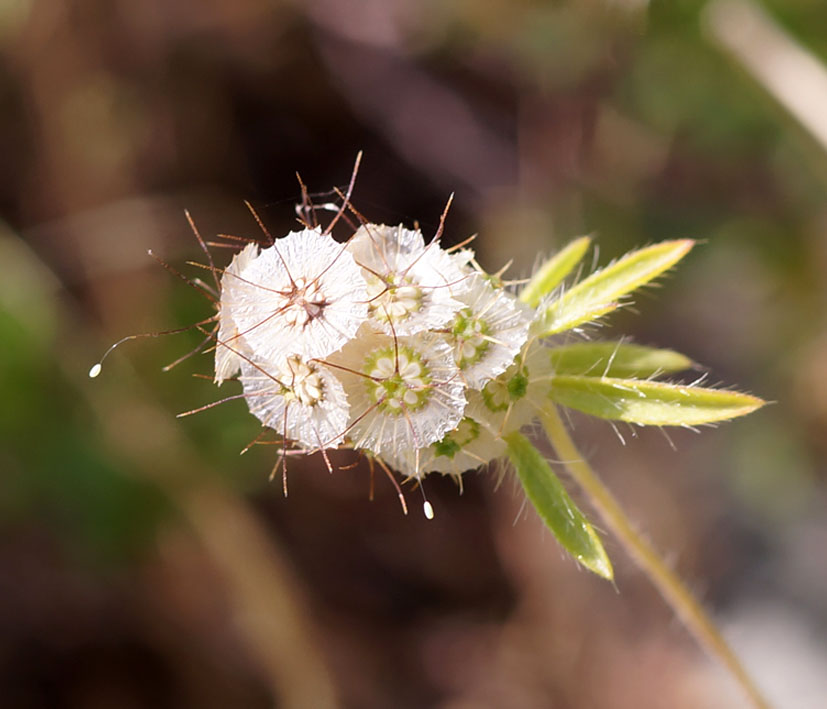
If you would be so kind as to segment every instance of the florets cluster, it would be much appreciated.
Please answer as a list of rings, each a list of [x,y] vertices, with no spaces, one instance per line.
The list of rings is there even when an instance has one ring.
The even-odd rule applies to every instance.
[[[542,347],[528,337],[534,310],[521,303],[498,279],[480,270],[468,248],[454,254],[442,248],[437,238],[427,245],[419,229],[364,223],[345,244],[316,227],[289,233],[265,249],[253,243],[238,253],[222,274],[215,365],[216,383],[238,375],[252,414],[298,448],[310,451],[347,445],[381,459],[405,475],[420,478],[432,470],[456,476],[504,454],[503,430],[517,430],[533,417],[527,378],[540,382],[550,374],[550,358],[535,356]]]

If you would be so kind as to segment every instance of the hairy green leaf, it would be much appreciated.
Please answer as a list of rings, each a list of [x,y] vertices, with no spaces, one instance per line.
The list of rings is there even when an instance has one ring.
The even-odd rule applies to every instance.
[[[748,414],[766,403],[757,397],[737,392],[642,380],[570,375],[553,376],[550,393],[551,398],[557,403],[601,418],[625,421],[645,425],[691,426],[725,420]]]
[[[562,332],[594,319],[618,307],[623,297],[665,272],[687,254],[694,244],[691,239],[664,242],[631,252],[612,264],[594,273],[574,286],[551,304],[536,325],[537,334],[544,336]]]
[[[543,456],[526,437],[516,431],[505,436],[508,457],[515,468],[528,498],[560,544],[582,564],[595,573],[609,580],[613,578],[612,566],[599,538],[591,525],[569,496],[563,485]]]
[[[519,297],[521,301],[532,307],[537,307],[543,297],[552,291],[571,272],[584,256],[591,242],[591,237],[585,236],[571,242],[542,265],[522,290]]]
[[[584,342],[555,347],[550,350],[551,361],[557,374],[563,375],[570,374],[627,378],[633,377],[644,378],[680,371],[690,368],[694,364],[688,357],[674,351],[618,342]]]

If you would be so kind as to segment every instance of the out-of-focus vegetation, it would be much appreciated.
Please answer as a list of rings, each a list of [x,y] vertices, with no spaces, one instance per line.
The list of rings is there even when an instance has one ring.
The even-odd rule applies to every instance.
[[[618,574],[617,590],[578,570],[543,533],[511,482],[490,472],[468,474],[462,497],[448,479],[425,481],[438,517],[402,516],[392,485],[344,451],[330,475],[319,457],[290,461],[290,498],[266,480],[277,455],[271,445],[237,453],[261,431],[241,400],[177,421],[172,415],[237,391],[189,375],[210,372],[210,356],[199,356],[164,374],[160,368],[198,344],[198,333],[136,341],[117,350],[94,382],[85,373],[112,341],[129,334],[182,327],[210,315],[212,305],[145,255],[150,248],[175,267],[203,258],[183,216],[189,208],[203,233],[259,234],[242,200],[251,200],[275,235],[293,227],[297,169],[313,192],[345,184],[358,149],[366,152],[353,203],[373,221],[414,222],[433,232],[447,195],[457,192],[445,237],[455,243],[476,232],[478,257],[490,270],[513,258],[512,275],[526,276],[537,259],[583,233],[594,233],[602,263],[632,247],[668,238],[706,240],[662,287],[613,319],[611,331],[684,352],[708,367],[708,381],[734,383],[776,403],[748,419],[709,431],[660,434],[612,428],[574,418],[575,435],[636,520],[706,600],[762,685],[781,707],[816,707],[827,691],[819,675],[827,654],[825,470],[827,413],[827,149],[721,41],[748,29],[695,1],[488,2],[215,0],[209,3],[118,0],[9,0],[0,3],[0,217],[0,571],[0,704],[11,707],[230,707],[287,706],[732,707],[740,698],[674,622],[651,587],[607,539]],[[827,5],[814,0],[772,0],[763,9],[816,64],[827,63]],[[805,75],[789,64],[781,82],[817,102]],[[781,60],[754,40],[755,55],[769,67]]]

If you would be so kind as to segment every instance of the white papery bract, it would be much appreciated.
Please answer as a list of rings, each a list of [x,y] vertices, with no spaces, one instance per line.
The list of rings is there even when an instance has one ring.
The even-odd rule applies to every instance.
[[[277,363],[289,355],[297,355],[303,358],[323,357],[341,348],[356,332],[367,314],[367,297],[364,280],[351,255],[330,236],[316,229],[304,229],[281,238],[241,269],[235,277],[238,282],[232,288],[232,317],[237,329],[259,361]]]
[[[495,436],[489,428],[467,414],[467,407],[466,414],[455,428],[447,432],[443,438],[424,449],[404,451],[397,457],[387,461],[402,474],[411,477],[417,477],[432,472],[438,472],[456,477],[469,470],[478,468],[504,455],[506,447],[501,438]],[[472,391],[469,395],[469,401],[480,394]]]
[[[235,309],[240,301],[239,286],[243,283],[238,277],[259,254],[258,244],[250,243],[235,256],[224,272],[220,281],[221,298],[219,305],[219,324],[215,354],[215,381],[218,385],[237,374],[242,360],[238,353],[251,354],[243,337],[240,336],[235,320]]]
[[[352,422],[348,435],[356,448],[363,448],[389,460],[400,458],[403,451],[423,448],[440,439],[460,422],[466,405],[464,386],[454,362],[451,348],[441,335],[426,332],[410,337],[394,337],[374,332],[367,326],[342,351],[329,358],[329,362],[338,372],[351,404]]]
[[[458,297],[465,306],[457,312],[451,326],[450,340],[454,345],[455,361],[469,387],[477,389],[509,367],[526,342],[533,312],[502,287],[496,287],[485,275],[475,272],[468,276],[469,289]]]
[[[407,335],[440,327],[448,324],[463,304],[455,298],[468,289],[467,275],[461,267],[461,262],[447,254],[436,242],[426,246],[420,231],[397,226],[367,224],[360,227],[348,243],[348,250],[360,266],[367,285],[369,318],[380,329],[388,334]]]
[[[276,368],[262,366],[253,362],[242,361],[240,378],[250,411],[266,426],[310,449],[323,449],[341,444],[347,426],[349,411],[348,401],[341,383],[331,371],[315,361],[307,362],[296,356],[289,356]]]

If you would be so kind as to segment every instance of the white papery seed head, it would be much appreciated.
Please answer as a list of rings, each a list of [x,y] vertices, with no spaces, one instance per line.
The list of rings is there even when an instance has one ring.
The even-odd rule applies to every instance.
[[[289,356],[277,367],[243,361],[241,365],[241,381],[250,411],[266,426],[272,428],[286,438],[296,441],[310,449],[334,447],[340,444],[347,426],[349,411],[348,401],[341,383],[333,372],[316,362],[306,362],[296,356]]]
[[[406,335],[443,326],[449,323],[461,306],[456,297],[468,289],[467,278],[458,261],[451,258],[436,242],[426,246],[421,232],[398,226],[367,224],[360,227],[348,243],[348,249],[362,269],[368,291],[368,316],[377,328],[388,334]]]
[[[384,458],[391,459],[399,456],[401,451],[425,447],[440,439],[461,420],[466,404],[463,385],[454,362],[450,346],[438,335],[426,332],[410,337],[392,337],[374,332],[367,326],[343,350],[328,359],[338,371],[351,404],[351,426],[348,436],[356,448],[366,449]]]
[[[305,359],[325,356],[341,348],[356,332],[367,314],[367,295],[363,278],[351,255],[331,237],[316,229],[306,229],[278,239],[272,247],[262,250],[259,256],[238,273],[232,305],[232,318],[238,330],[258,359],[267,362],[276,362],[290,355],[297,355]]]

